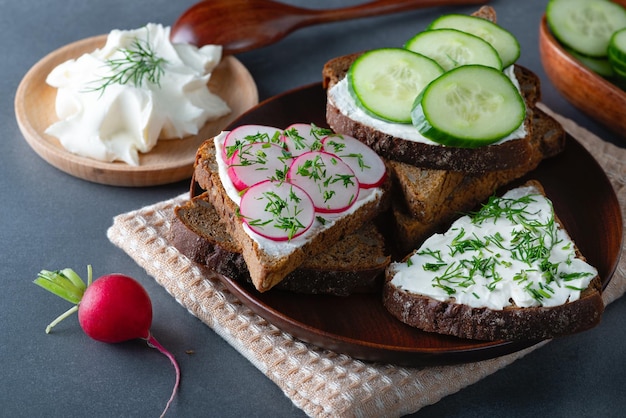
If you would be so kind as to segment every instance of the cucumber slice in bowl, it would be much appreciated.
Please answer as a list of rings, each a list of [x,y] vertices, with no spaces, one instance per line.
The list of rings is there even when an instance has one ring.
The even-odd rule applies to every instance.
[[[454,29],[446,29],[444,28],[425,31],[417,34],[406,43],[404,47],[409,50],[419,53],[433,59],[446,71],[448,71],[461,65],[478,64],[487,66],[502,70],[502,62],[498,53],[490,44],[481,38],[471,34]]]
[[[453,69],[435,80],[417,97],[412,114],[413,123],[423,136],[443,145],[456,147],[471,148],[492,144],[508,136],[523,123],[526,116],[526,105],[515,85],[500,71],[489,67],[477,65],[468,65]]]
[[[622,73],[626,72],[626,29],[622,29],[615,32],[610,39],[607,51],[608,55],[608,60],[612,67],[614,69]]]
[[[473,16],[458,14],[447,14],[437,19],[430,24],[428,30],[445,28],[454,29],[472,34],[481,38],[493,46],[498,53],[502,62],[503,69],[513,64],[520,57],[520,46],[518,41],[514,35],[505,29],[488,20]]]
[[[613,32],[626,27],[626,9],[619,5],[607,0],[550,0],[546,9],[546,17],[549,28],[557,39],[566,46],[584,55],[592,57],[606,57],[608,45]]]
[[[445,72],[435,61],[420,54],[401,48],[381,48],[364,53],[354,61],[347,73],[348,88],[356,103],[367,113],[376,118],[397,123],[411,123],[411,109],[416,96],[433,80]]]
[[[590,57],[582,54],[568,47],[564,47],[566,51],[579,61],[586,67],[593,71],[599,75],[605,78],[610,78],[614,76],[614,71],[608,58],[609,57]]]

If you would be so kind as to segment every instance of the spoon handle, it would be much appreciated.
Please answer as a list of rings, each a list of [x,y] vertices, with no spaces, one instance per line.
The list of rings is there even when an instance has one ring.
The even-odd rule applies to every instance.
[[[335,9],[312,9],[293,6],[273,0],[205,0],[197,3],[182,14],[172,27],[171,36],[172,41],[189,43],[197,45],[216,44],[223,45],[223,54],[232,54],[246,51],[276,42],[297,29],[317,24],[333,22],[430,7],[452,5],[484,4],[489,0],[381,0]]]
[[[373,16],[430,7],[457,5],[483,4],[488,2],[488,0],[378,0],[342,8],[321,10],[310,9],[307,18],[303,18],[300,22],[299,27],[315,24]]]

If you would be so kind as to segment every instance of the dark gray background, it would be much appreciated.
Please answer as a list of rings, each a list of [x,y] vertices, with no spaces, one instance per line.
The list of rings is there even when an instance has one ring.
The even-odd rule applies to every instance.
[[[0,0],[0,39],[2,58],[0,66],[0,190],[3,205],[0,220],[0,415],[15,417],[54,416],[78,417],[157,416],[169,396],[174,374],[166,359],[140,342],[110,345],[92,341],[81,332],[75,317],[66,321],[53,336],[44,334],[45,325],[68,307],[67,303],[31,284],[39,270],[72,267],[83,274],[87,263],[93,264],[96,274],[119,271],[134,276],[147,288],[154,305],[153,333],[177,356],[183,371],[182,386],[168,416],[304,416],[276,386],[204,324],[187,312],[124,253],[107,241],[106,232],[116,214],[169,198],[188,189],[188,181],[161,187],[135,188],[108,187],[76,179],[48,165],[30,149],[18,129],[12,104],[18,83],[30,67],[48,53],[68,43],[117,28],[135,29],[151,21],[170,25],[194,0],[64,0]],[[626,300],[622,299],[609,306],[600,326],[591,331],[555,341],[480,382],[419,411],[416,416],[482,417],[487,416],[619,416],[626,408],[626,330],[624,326]],[[440,8],[302,29],[276,45],[238,56],[257,81],[261,99],[319,80],[323,62],[337,55],[384,46],[398,46],[436,17],[448,11],[471,12],[475,6]],[[622,145],[626,143],[572,107],[554,90],[544,73],[538,56],[538,25],[548,0],[520,1],[492,0],[498,12],[500,24],[514,33],[523,45],[519,63],[538,73],[543,80],[543,101],[554,110],[571,118],[606,139]],[[333,7],[358,1],[315,1],[315,7]],[[293,4],[312,3],[292,0]]]

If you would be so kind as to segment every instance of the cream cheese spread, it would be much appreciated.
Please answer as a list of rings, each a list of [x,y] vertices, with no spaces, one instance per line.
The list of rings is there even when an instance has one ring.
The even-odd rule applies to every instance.
[[[349,91],[347,77],[345,77],[328,90],[328,100],[345,116],[356,122],[397,138],[423,143],[436,146],[444,146],[425,137],[411,124],[405,124],[389,122],[373,117],[361,109]],[[522,123],[517,129],[507,136],[494,144],[525,137],[527,134],[525,123]],[[518,90],[520,89],[519,83],[514,73],[514,66],[509,66],[504,70],[504,74],[511,80]]]
[[[440,301],[452,300],[456,303],[499,310],[512,305],[519,307],[543,306],[547,307],[556,306],[579,299],[581,293],[598,273],[596,269],[576,256],[574,244],[564,229],[558,227],[551,202],[534,187],[524,186],[510,191],[501,198],[494,198],[479,212],[458,219],[445,234],[434,234],[404,262],[392,263],[391,269],[395,272],[391,284],[408,292],[427,296]]]
[[[63,63],[53,69],[45,81],[57,90],[55,108],[59,121],[54,123],[45,132],[57,138],[65,149],[78,155],[107,162],[122,161],[131,165],[139,165],[139,153],[149,152],[160,139],[182,138],[189,135],[195,135],[207,121],[216,119],[230,112],[228,105],[219,97],[209,91],[207,84],[213,70],[219,64],[221,57],[221,46],[209,45],[200,48],[186,44],[172,44],[169,39],[171,28],[156,24],[149,24],[142,28],[134,30],[114,30],[110,32],[104,47]],[[157,82],[152,82],[141,75],[139,84],[132,81],[107,83],[104,88],[107,79],[119,74],[123,67],[113,69],[111,62],[128,60],[126,53],[142,48],[162,60]]]
[[[263,251],[272,256],[280,257],[290,254],[308,242],[315,236],[323,231],[333,227],[338,220],[351,215],[365,204],[381,198],[383,192],[381,188],[377,187],[376,188],[364,189],[360,190],[357,199],[351,207],[346,210],[339,213],[324,213],[321,217],[323,221],[318,216],[309,229],[302,234],[287,241],[276,241],[262,236],[253,231],[243,222],[244,231],[254,240]],[[219,176],[229,198],[239,206],[241,199],[240,193],[234,185],[228,173],[228,166],[222,157],[224,141],[228,132],[226,131],[213,138],[216,150],[216,158]]]

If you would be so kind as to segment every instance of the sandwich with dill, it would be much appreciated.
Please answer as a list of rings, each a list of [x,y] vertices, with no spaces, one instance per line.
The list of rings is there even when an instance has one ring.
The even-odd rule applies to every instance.
[[[510,190],[502,196],[489,199],[479,210],[456,220],[445,233],[433,235],[402,261],[391,264],[387,270],[382,302],[388,311],[402,322],[425,331],[478,340],[539,340],[576,333],[592,328],[600,322],[604,307],[601,294],[601,281],[595,268],[588,264],[558,218],[540,183],[532,180],[523,186]]]

